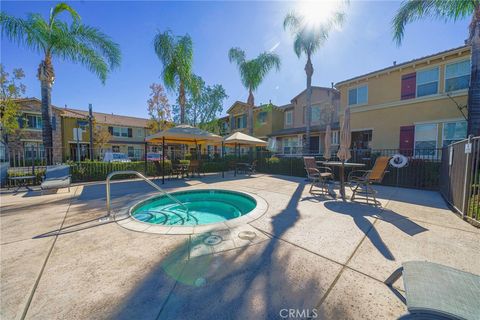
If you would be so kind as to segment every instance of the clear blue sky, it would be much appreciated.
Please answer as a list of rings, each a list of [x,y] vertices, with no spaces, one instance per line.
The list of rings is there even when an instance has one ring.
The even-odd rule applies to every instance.
[[[73,1],[68,3],[75,8],[82,18],[83,23],[99,28],[119,43],[122,51],[122,66],[110,75],[104,86],[97,77],[81,66],[59,60],[54,61],[56,79],[52,93],[52,103],[60,107],[66,105],[73,108],[87,109],[88,103],[93,103],[95,111],[147,117],[146,104],[151,82],[160,82],[161,65],[154,53],[152,40],[157,31],[169,29],[180,35],[188,33],[192,36],[194,44],[194,72],[204,78],[207,84],[222,84],[229,96],[224,107],[224,113],[235,100],[246,101],[247,91],[242,87],[236,67],[228,62],[227,52],[232,47],[242,47],[250,58],[273,48],[282,60],[281,72],[270,73],[255,94],[257,104],[270,101],[278,105],[286,104],[306,86],[304,67],[305,58],[298,59],[292,50],[292,40],[289,34],[283,30],[282,22],[285,14],[298,6],[299,2],[195,2]],[[451,23],[440,21],[423,21],[408,25],[403,45],[398,48],[392,40],[390,22],[400,3],[396,1],[351,1],[347,11],[347,20],[342,28],[333,32],[323,48],[313,58],[314,69],[313,84],[323,86],[391,65],[395,59],[398,63],[462,45],[467,35],[468,20]],[[9,71],[15,67],[22,67],[26,74],[27,96],[40,97],[40,86],[35,74],[42,56],[1,39],[1,61]],[[47,16],[53,2],[9,2],[1,1],[1,10],[22,18],[29,12],[36,12]]]

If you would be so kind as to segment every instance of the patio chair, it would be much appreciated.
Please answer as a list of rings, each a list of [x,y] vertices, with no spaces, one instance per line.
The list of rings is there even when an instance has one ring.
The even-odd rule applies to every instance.
[[[244,167],[245,173],[249,175],[256,174],[256,170],[257,160],[255,160],[249,165],[247,165]]]
[[[189,171],[192,175],[193,178],[195,172],[199,177],[202,172],[201,168],[201,164],[200,160],[190,160],[189,167]]]
[[[375,164],[371,170],[357,170],[350,172],[347,179],[350,187],[353,193],[351,197],[351,201],[354,201],[355,197],[359,194],[365,197],[368,205],[371,196],[373,199],[373,201],[376,207],[379,203],[376,198],[377,191],[372,188],[372,183],[379,183],[383,180],[384,176],[388,171],[386,170],[389,163],[390,157],[386,156],[382,156],[377,158],[376,159]]]
[[[305,169],[307,174],[307,178],[311,181],[311,185],[309,191],[310,194],[314,194],[313,189],[314,186],[320,188],[320,193],[330,194],[327,183],[329,179],[334,180],[334,175],[332,169],[327,167],[318,167],[314,157],[303,157],[304,161]]]
[[[394,293],[401,298],[402,302],[406,304],[409,314],[400,317],[400,319],[479,319],[480,315],[478,307],[478,303],[480,296],[480,276],[435,263],[420,261],[411,261],[403,263],[401,267],[394,272],[385,282]],[[393,287],[394,282],[399,279],[402,275],[405,292],[405,297],[402,296],[398,290]]]
[[[66,165],[55,165],[51,166],[47,166],[44,178],[41,184],[42,194],[44,190],[64,188],[68,187],[68,191],[70,192],[71,175],[70,174],[70,166]]]

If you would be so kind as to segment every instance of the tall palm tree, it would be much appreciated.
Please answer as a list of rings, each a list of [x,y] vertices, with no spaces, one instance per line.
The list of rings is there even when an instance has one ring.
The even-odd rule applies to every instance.
[[[451,20],[455,21],[462,18],[471,17],[471,22],[469,26],[469,31],[468,42],[471,47],[471,72],[469,89],[468,94],[468,134],[480,135],[480,34],[480,0],[425,0],[421,1],[415,0],[403,1],[392,22],[394,39],[399,46],[404,36],[404,31],[406,24],[426,17],[436,18],[444,20]]]
[[[288,14],[284,19],[284,29],[289,30],[294,38],[294,51],[298,58],[300,58],[302,53],[306,55],[307,59],[305,70],[307,77],[307,86],[306,91],[307,95],[306,100],[306,130],[305,153],[310,153],[311,118],[311,102],[312,94],[311,83],[314,70],[311,60],[312,55],[318,51],[328,38],[329,33],[333,28],[342,24],[346,14],[338,8],[337,10],[332,12],[332,16],[324,22],[315,26],[310,24],[307,17],[301,14],[293,12]]]
[[[29,14],[25,20],[8,15],[4,12],[0,12],[0,24],[3,35],[20,45],[43,55],[43,59],[38,68],[37,76],[41,84],[41,105],[43,126],[42,130],[43,142],[47,155],[47,161],[51,163],[53,146],[51,116],[51,91],[55,78],[53,63],[54,58],[81,64],[94,73],[105,83],[108,73],[120,64],[121,58],[119,45],[112,41],[110,37],[95,28],[80,23],[80,17],[74,9],[65,3],[60,3],[51,8],[49,17],[46,21],[40,14]],[[59,15],[63,12],[68,12],[73,21],[69,24],[59,20]]]
[[[249,92],[247,103],[249,105],[248,110],[248,121],[247,126],[249,134],[253,135],[253,117],[254,97],[253,92],[256,91],[268,73],[274,68],[278,71],[280,68],[281,63],[278,55],[271,52],[264,52],[255,58],[247,61],[245,52],[239,48],[231,48],[228,54],[230,62],[235,62],[239,70],[242,84]]]
[[[193,43],[191,37],[187,34],[184,36],[176,36],[169,30],[166,31],[157,33],[154,39],[154,49],[163,66],[162,77],[166,88],[172,91],[178,92],[178,102],[180,106],[180,122],[184,125],[185,119],[186,91],[194,92],[198,92],[197,83],[192,72],[193,60]]]

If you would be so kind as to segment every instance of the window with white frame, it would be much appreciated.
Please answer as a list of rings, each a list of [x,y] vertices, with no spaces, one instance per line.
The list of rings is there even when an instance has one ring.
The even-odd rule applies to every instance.
[[[26,126],[27,128],[34,129],[42,129],[42,119],[41,115],[38,115],[26,114],[25,117],[27,121]]]
[[[436,153],[438,133],[438,129],[437,124],[433,124],[421,124],[415,125],[415,142],[414,146],[415,148],[415,156],[434,156]]]
[[[25,159],[37,159],[44,158],[45,156],[45,151],[44,146],[42,143],[36,142],[24,142],[24,147]]]
[[[293,124],[293,110],[289,110],[285,112],[285,126],[292,126]]]
[[[368,85],[364,85],[359,87],[349,89],[348,94],[348,105],[357,105],[366,104],[368,101]]]
[[[416,89],[417,97],[419,97],[436,94],[438,93],[439,71],[439,67],[434,67],[434,68],[423,70],[417,71],[416,76]]]
[[[287,137],[282,139],[282,142],[284,154],[295,154],[298,148],[298,138],[296,137]]]
[[[128,128],[124,127],[113,127],[113,136],[120,137],[128,137]]]
[[[339,131],[332,131],[331,134],[331,144],[334,145],[338,145],[339,143]]]
[[[136,131],[136,136],[139,137],[143,137],[144,133],[144,129],[140,128],[137,128]]]
[[[442,144],[444,147],[449,145],[455,142],[465,139],[467,135],[467,122],[465,121],[459,121],[455,122],[447,122],[443,124],[443,135],[442,133],[443,140]]]
[[[470,74],[471,70],[470,59],[465,60],[461,61],[455,63],[447,64],[445,68],[445,91],[448,92],[469,88]]]

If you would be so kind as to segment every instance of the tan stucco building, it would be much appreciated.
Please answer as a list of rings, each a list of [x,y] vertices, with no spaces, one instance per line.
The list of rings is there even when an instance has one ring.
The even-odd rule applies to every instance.
[[[467,45],[399,64],[395,63],[389,67],[337,83],[336,88],[340,91],[341,119],[346,106],[351,110],[352,148],[363,149],[401,149],[403,153],[414,153],[418,155],[437,155],[436,149],[466,137],[467,98],[470,75],[470,48]]]
[[[323,87],[314,86],[312,89],[311,112],[311,120],[310,153],[317,154],[323,153],[325,137],[325,131],[327,124],[331,124],[332,132],[331,140],[333,149],[338,145],[338,112],[340,105],[340,94],[336,89]],[[306,125],[306,89],[292,99],[289,104],[279,107],[283,112],[280,129],[272,131],[269,136],[273,141],[271,142],[278,154],[290,155],[293,154],[299,154],[304,153]]]

